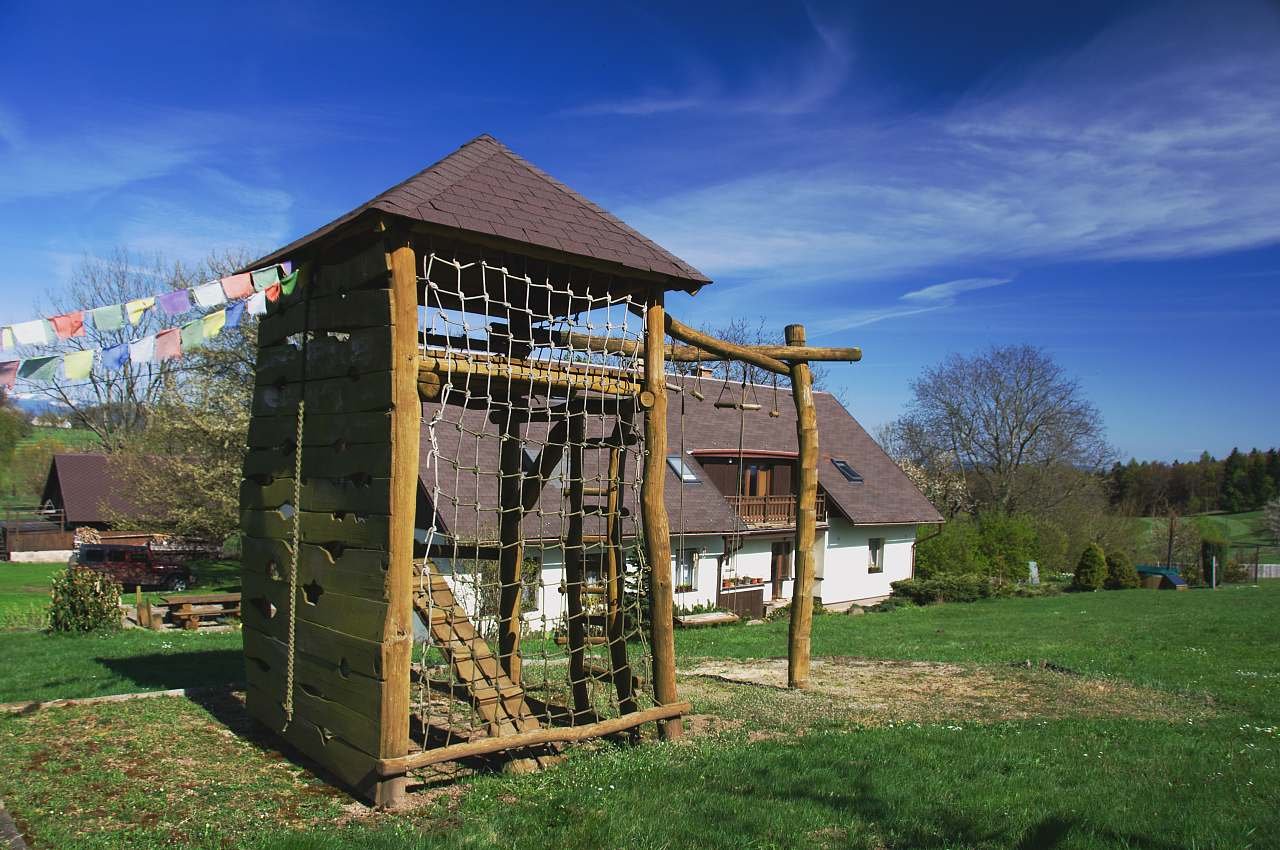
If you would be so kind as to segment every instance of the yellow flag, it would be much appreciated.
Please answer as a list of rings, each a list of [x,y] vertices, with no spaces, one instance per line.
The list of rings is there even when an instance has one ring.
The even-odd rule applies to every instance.
[[[206,315],[202,318],[203,329],[203,333],[205,340],[215,336],[224,328],[226,321],[226,309],[221,309]]]
[[[0,328],[0,349],[6,349],[15,347],[15,342],[13,334],[9,327]]]
[[[130,323],[136,326],[140,321],[144,312],[154,306],[155,302],[155,297],[151,296],[127,302],[125,307]]]
[[[64,373],[67,380],[83,380],[89,377],[94,360],[95,350],[89,349],[66,354],[63,359]]]

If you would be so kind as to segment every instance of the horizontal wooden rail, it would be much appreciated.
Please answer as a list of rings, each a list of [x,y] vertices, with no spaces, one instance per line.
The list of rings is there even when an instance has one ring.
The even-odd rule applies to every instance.
[[[626,714],[616,718],[578,726],[545,728],[516,734],[485,738],[431,749],[405,756],[378,760],[377,773],[383,777],[402,775],[411,770],[447,761],[452,761],[514,749],[521,749],[553,743],[570,743],[609,735],[628,730],[647,722],[667,720],[691,713],[691,703],[684,701]]]
[[[611,374],[576,366],[519,359],[485,359],[458,354],[442,355],[427,353],[420,358],[419,373],[419,391],[424,399],[435,400],[442,382],[481,380],[539,388],[570,389],[618,396],[639,397],[643,407],[642,383],[624,373]]]
[[[576,332],[550,331],[545,341],[536,341],[541,345],[556,345],[589,352],[638,356],[642,355],[643,344],[637,340],[613,337],[597,336]],[[740,347],[752,352],[783,362],[793,361],[856,362],[861,360],[862,354],[860,347],[798,347],[753,345]],[[666,359],[678,362],[703,362],[735,359],[697,345],[666,345]]]

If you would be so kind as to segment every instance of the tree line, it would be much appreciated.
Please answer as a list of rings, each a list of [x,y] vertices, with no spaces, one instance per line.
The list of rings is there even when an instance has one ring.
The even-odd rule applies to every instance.
[[[1115,463],[1107,473],[1106,480],[1111,504],[1121,513],[1131,516],[1163,516],[1172,512],[1182,515],[1215,511],[1235,512],[1259,510],[1280,495],[1280,450],[1273,448],[1264,451],[1254,448],[1246,454],[1234,447],[1227,457],[1220,460],[1205,451],[1196,462],[1139,461],[1132,459],[1125,463]]]

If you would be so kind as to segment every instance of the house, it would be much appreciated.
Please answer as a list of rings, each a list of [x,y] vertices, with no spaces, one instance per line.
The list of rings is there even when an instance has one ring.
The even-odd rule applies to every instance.
[[[42,509],[60,514],[68,529],[86,527],[102,530],[109,529],[114,518],[128,514],[135,509],[127,494],[127,488],[121,485],[112,470],[110,455],[99,453],[54,454],[40,501]]]
[[[665,500],[670,523],[676,605],[679,610],[714,605],[755,617],[791,599],[795,518],[792,490],[797,453],[796,412],[788,390],[758,389],[761,409],[741,411],[714,405],[724,386],[717,378],[673,376],[669,408]],[[911,577],[917,527],[943,518],[832,394],[815,392],[819,434],[818,521],[815,545],[815,595],[826,607],[838,609],[878,601],[891,593],[890,582]],[[478,576],[463,551],[480,560],[493,557],[499,536],[500,421],[504,412],[455,404],[424,403],[419,538],[469,608],[496,578]],[[564,559],[562,542],[570,515],[563,489],[564,461],[559,463],[522,521],[525,561],[537,563],[537,580],[525,579],[525,617],[530,626],[554,625],[564,617]],[[626,464],[620,483],[625,545],[634,552],[638,542],[639,451]],[[583,479],[595,490],[604,479],[608,459],[599,439],[617,427],[616,419],[592,417],[600,433],[590,434],[582,458]],[[533,422],[524,430],[526,472],[536,466],[539,447],[550,438],[551,424]],[[603,540],[605,520],[588,510],[581,518],[585,540]],[[585,558],[589,585],[595,569],[590,545]]]

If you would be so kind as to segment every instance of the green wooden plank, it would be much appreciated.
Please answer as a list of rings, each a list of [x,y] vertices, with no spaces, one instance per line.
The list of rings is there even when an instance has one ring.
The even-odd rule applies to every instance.
[[[323,579],[325,586],[340,594],[385,601],[387,597],[386,578],[387,553],[374,550],[347,548],[336,559],[330,551],[320,546],[303,543],[298,558],[299,583],[305,584],[314,578]],[[265,576],[286,576],[292,559],[292,545],[285,540],[256,537],[243,537],[242,570]]]
[[[390,439],[391,415],[386,411],[333,413],[324,414],[308,410],[304,419],[303,445],[333,445],[340,440],[349,445],[372,443],[388,443]],[[254,415],[249,424],[248,445],[253,448],[292,447],[296,438],[297,429],[296,410],[291,410],[279,415]]]
[[[302,511],[300,521],[301,538],[305,542],[323,546],[333,544],[358,548],[386,550],[389,538],[389,520],[387,516],[369,515],[363,516],[352,513]],[[293,538],[293,517],[287,517],[279,511],[261,511],[241,510],[241,528],[246,535],[257,537],[273,537],[285,540]]]
[[[341,292],[376,285],[383,285],[390,273],[385,246],[382,240],[378,241],[342,262],[319,266],[313,274],[313,286],[315,292]]]
[[[307,418],[313,414],[327,414],[389,410],[391,406],[391,372],[384,371],[343,378],[325,379],[300,383],[289,383],[256,388],[254,392],[253,416],[268,415],[296,414],[299,399],[305,396]]]
[[[328,511],[347,511],[372,514],[389,512],[390,498],[390,479],[385,477],[356,482],[349,478],[333,480],[313,477],[308,474],[302,487],[300,506],[305,510]],[[260,483],[255,479],[243,481],[240,488],[240,506],[242,510],[274,510],[286,503],[292,503],[294,498],[294,482],[292,477],[273,477],[269,483]]]
[[[308,483],[317,478],[333,481],[349,480],[362,481],[372,478],[389,478],[391,471],[391,446],[387,444],[377,444],[304,446],[302,460],[302,480]],[[278,449],[250,449],[246,455],[243,468],[243,475],[249,479],[292,477],[296,461],[296,454],[292,448]]]
[[[295,622],[295,645],[300,652],[336,663],[345,658],[352,670],[366,676],[379,679],[383,679],[382,645],[323,627],[301,618]],[[242,603],[242,619],[246,630],[253,630],[281,641],[288,641],[288,621],[287,610],[277,606],[277,614],[273,617],[264,616],[257,604],[252,604],[246,596]]]
[[[313,297],[297,301],[276,312],[263,317],[259,323],[258,338],[259,346],[272,346],[282,343],[286,338],[304,331],[347,331],[363,328],[391,326],[391,291],[387,289],[373,289]]]
[[[298,581],[297,615],[300,620],[331,629],[353,637],[372,642],[381,641],[389,605],[384,601],[339,594],[326,586],[327,577],[313,575],[307,582]],[[257,606],[263,598],[287,613],[290,585],[284,580],[274,580],[264,575],[247,571],[243,575],[242,599]],[[284,564],[283,575],[287,576],[289,566]]]
[[[388,328],[377,327],[340,332],[322,332],[303,342],[301,348],[287,343],[259,348],[255,373],[256,386],[264,386],[285,382],[348,376],[391,368],[391,335]]]

